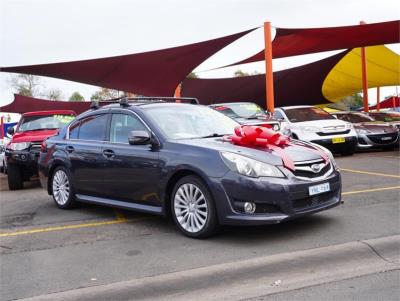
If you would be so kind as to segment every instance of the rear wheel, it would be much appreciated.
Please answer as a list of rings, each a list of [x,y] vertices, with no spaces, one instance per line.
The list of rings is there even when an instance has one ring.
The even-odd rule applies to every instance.
[[[186,176],[177,182],[172,193],[171,211],[174,221],[180,230],[187,236],[194,238],[202,238],[210,236],[215,233],[218,225],[217,216],[214,201],[208,189],[201,179],[195,176]]]
[[[51,179],[51,186],[53,198],[57,206],[62,209],[69,209],[75,207],[76,202],[75,201],[75,195],[73,187],[71,183],[71,178],[68,171],[63,167],[57,167],[54,171],[53,175]]]
[[[8,180],[8,185],[10,190],[18,190],[23,188],[23,177],[21,167],[15,164],[10,164],[7,166]]]

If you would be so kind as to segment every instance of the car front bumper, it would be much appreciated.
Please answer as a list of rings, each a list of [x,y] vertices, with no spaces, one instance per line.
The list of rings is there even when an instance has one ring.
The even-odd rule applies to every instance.
[[[359,134],[359,132],[357,138],[358,144],[357,142],[357,147],[361,149],[372,148],[381,148],[398,146],[400,141],[399,136],[399,132],[394,132],[396,133],[373,134]]]
[[[300,179],[289,173],[286,174],[287,178],[251,178],[240,175],[234,172],[228,172],[223,179],[216,180],[212,185],[212,191],[216,204],[220,223],[228,225],[252,225],[273,224],[322,211],[337,206],[341,203],[341,177],[338,171],[334,170],[330,175],[322,179],[316,181]],[[309,195],[309,187],[329,182],[330,187],[330,191],[312,196]],[[254,202],[256,205],[256,213],[245,213],[242,205],[246,202]]]
[[[15,151],[8,149],[6,149],[5,154],[6,160],[6,164],[8,165],[13,164],[18,165],[23,167],[25,172],[27,172],[33,175],[37,173],[37,164],[39,156],[39,153],[35,151],[22,150],[20,151]]]

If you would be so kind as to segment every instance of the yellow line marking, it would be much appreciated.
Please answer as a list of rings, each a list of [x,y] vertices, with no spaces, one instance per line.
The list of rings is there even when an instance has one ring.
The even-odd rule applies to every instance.
[[[396,178],[400,178],[400,176],[398,175],[387,174],[374,172],[364,171],[360,170],[356,170],[340,168],[341,171],[345,171],[348,172],[364,174],[371,175],[386,177]]]
[[[400,186],[392,186],[390,187],[386,187],[371,189],[362,190],[346,192],[343,192],[342,195],[347,195],[363,193],[374,192],[378,191],[391,190],[400,189]]]
[[[10,232],[4,233],[0,233],[0,237],[7,237],[21,235],[40,233],[58,231],[74,229],[86,228],[89,227],[96,227],[101,226],[118,224],[125,223],[131,221],[140,221],[149,218],[143,218],[129,219],[123,218],[125,219],[119,219],[99,222],[87,223],[70,225],[50,227],[46,228],[40,228],[28,230]]]

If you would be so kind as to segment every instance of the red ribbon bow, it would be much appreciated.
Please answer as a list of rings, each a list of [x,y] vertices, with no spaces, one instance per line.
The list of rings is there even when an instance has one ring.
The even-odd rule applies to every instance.
[[[284,147],[289,145],[293,145],[289,137],[281,134],[271,129],[264,126],[254,126],[242,125],[235,127],[235,134],[227,137],[226,138],[227,140],[235,144],[243,146],[256,146],[265,147],[274,151],[279,154],[282,160],[285,167],[293,171],[295,170],[295,166],[293,160],[283,151]],[[321,152],[313,148],[303,145],[300,146],[306,147],[322,156],[327,161],[327,156]]]

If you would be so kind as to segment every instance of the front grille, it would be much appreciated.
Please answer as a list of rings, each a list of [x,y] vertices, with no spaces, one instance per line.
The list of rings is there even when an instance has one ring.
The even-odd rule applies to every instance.
[[[323,204],[327,203],[332,200],[332,199],[335,195],[336,192],[332,191],[325,193],[300,199],[294,200],[292,202],[292,206],[294,211],[300,211],[315,207],[317,207]]]
[[[373,142],[379,144],[387,144],[392,143],[397,139],[398,135],[398,133],[394,133],[390,134],[387,134],[371,135],[366,136]],[[382,140],[382,138],[387,138],[387,141],[386,139]]]
[[[37,153],[39,153],[41,148],[41,142],[32,142],[30,148],[30,152]]]
[[[321,160],[308,161],[304,162],[295,162],[295,169],[293,172],[294,175],[298,177],[307,178],[316,178],[321,177],[327,174],[331,169],[331,164],[321,159]],[[313,164],[314,165],[320,165],[321,169],[317,172],[312,169]]]
[[[329,136],[334,135],[347,134],[351,131],[349,130],[351,129],[343,131],[329,132],[318,132],[316,133],[320,136]]]

